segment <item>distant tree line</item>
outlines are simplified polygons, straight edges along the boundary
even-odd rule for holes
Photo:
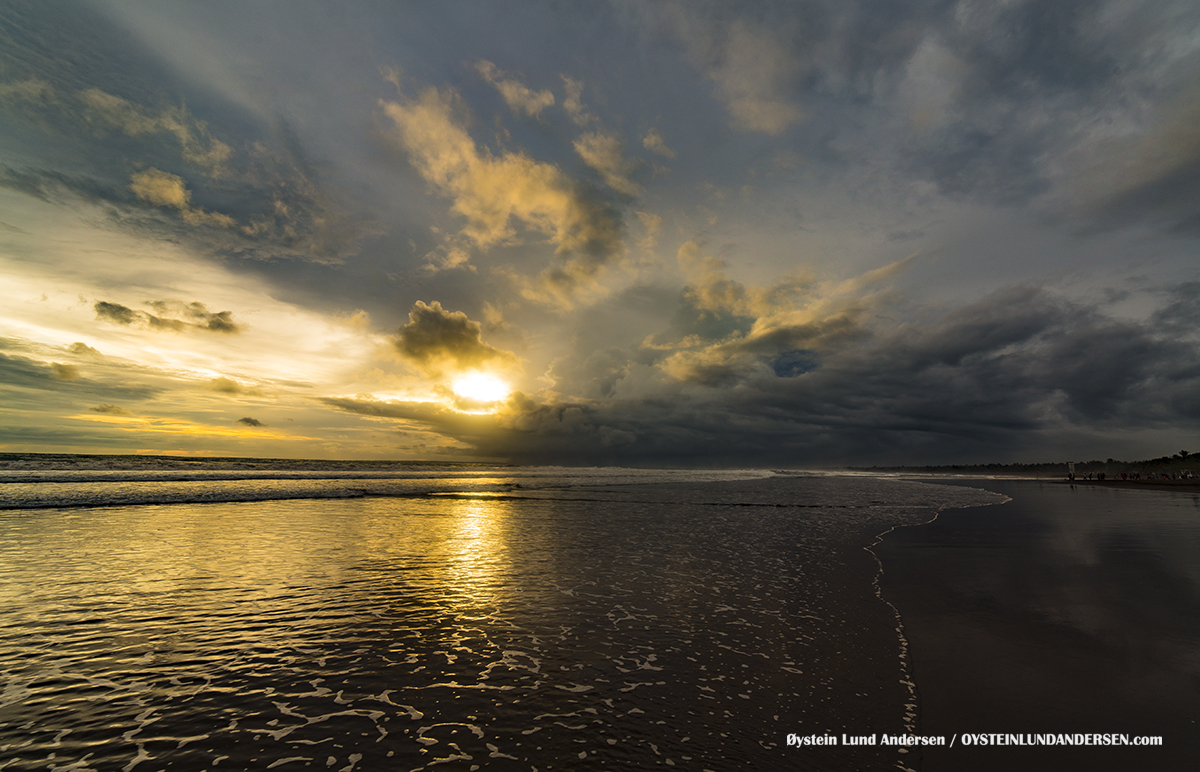
[[[1068,461],[1025,463],[995,463],[964,465],[890,466],[850,467],[851,471],[943,473],[978,474],[1032,474],[1065,475],[1068,468]],[[1079,475],[1103,472],[1107,475],[1126,473],[1170,473],[1187,471],[1200,472],[1200,467],[1197,468],[1197,457],[1187,450],[1182,450],[1173,455],[1138,461],[1123,461],[1110,458],[1103,460],[1075,461],[1075,472]]]

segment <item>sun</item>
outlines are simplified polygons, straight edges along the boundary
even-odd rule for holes
[[[477,371],[464,374],[452,381],[451,386],[454,393],[460,397],[483,403],[490,403],[502,400],[509,395],[511,388],[507,383],[494,375]]]

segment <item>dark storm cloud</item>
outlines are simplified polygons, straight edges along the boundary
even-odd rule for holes
[[[440,408],[356,400],[326,400],[331,406],[361,414],[421,421],[475,447],[480,454],[533,463],[634,463],[810,465],[830,462],[897,463],[919,457],[953,462],[1030,451],[1032,438],[1102,428],[1119,433],[1126,429],[1200,424],[1200,350],[1156,325],[1107,317],[1096,308],[1069,301],[1034,287],[1015,287],[929,320],[876,331],[871,338],[848,341],[781,373],[772,367],[737,373],[737,389],[699,389],[687,384],[660,386],[653,397],[573,399],[514,395],[491,422]],[[612,349],[593,369],[607,373],[608,385],[599,392],[616,393],[632,368],[628,353]]]
[[[921,40],[904,65],[909,78],[924,60],[943,77],[927,83],[936,106],[907,103],[915,123],[900,148],[900,169],[935,181],[943,192],[993,202],[1022,204],[1046,192],[1068,197],[1072,210],[1104,229],[1144,220],[1195,233],[1200,231],[1200,149],[1196,104],[1196,56],[1177,51],[1173,66],[1163,67],[1172,34],[1182,41],[1200,22],[1195,12],[1180,15],[1168,5],[1125,6],[1073,0],[1034,0],[1008,4],[963,2],[945,5],[930,17]],[[905,111],[905,84],[897,80],[900,99],[892,107]],[[1124,124],[1125,130],[1114,133],[1106,127]]]
[[[230,311],[211,312],[200,302],[183,303],[178,301],[147,301],[147,305],[157,311],[158,315],[132,309],[122,305],[98,300],[94,305],[97,318],[123,325],[143,325],[153,331],[179,332],[191,329],[224,334],[233,334],[241,331],[241,326],[234,322]]]
[[[999,3],[942,0],[900,3],[866,0],[860,2],[631,4],[626,7],[640,25],[668,39],[682,40],[737,125],[742,104],[742,128],[786,134],[808,161],[849,169],[870,158],[878,173],[902,185],[920,179],[935,183],[943,194],[989,203],[1024,204],[1064,184],[1062,166],[1069,156],[1107,136],[1171,133],[1170,164],[1160,162],[1161,147],[1152,147],[1138,166],[1160,168],[1128,174],[1121,164],[1110,164],[1102,183],[1082,193],[1059,191],[1099,223],[1158,220],[1195,234],[1200,228],[1200,209],[1194,193],[1200,185],[1200,151],[1196,151],[1195,73],[1199,64],[1188,39],[1200,23],[1200,14],[1177,4],[1126,5],[1052,0]],[[1130,146],[1111,148],[1121,158],[1143,151]],[[1135,129],[1111,133],[1105,127],[1122,124]],[[1090,150],[1083,167],[1098,165]],[[1094,212],[1100,194],[1104,211]]]
[[[1200,333],[1200,281],[1186,281],[1168,289],[1164,293],[1168,300],[1166,304],[1155,311],[1150,319],[1154,325],[1171,334],[1192,337]]]
[[[947,6],[948,13],[940,27],[955,52],[972,66],[965,89],[972,94],[1023,97],[1033,92],[1079,92],[1102,88],[1119,73],[1119,63],[1114,54],[1115,39],[1121,30],[1105,29],[1102,18],[1106,10],[1104,5],[1086,0],[1029,0],[1010,4],[978,3],[958,3]]]
[[[1062,139],[1077,131],[1078,122],[1106,109],[1110,85],[1121,75],[1113,51],[1136,57],[1128,47],[1138,41],[1122,41],[1102,23],[1103,5],[1077,1],[1035,0],[1016,4],[960,3],[943,5],[915,40],[902,67],[891,72],[898,88],[900,118],[908,109],[916,126],[901,133],[901,168],[935,181],[945,193],[1007,203],[1023,202],[1049,189],[1054,181],[1045,161],[1068,150]],[[925,88],[943,93],[927,98],[938,104],[905,103],[902,76],[913,77],[922,60],[931,60],[928,78],[940,73],[942,80],[926,83]]]
[[[946,316],[927,329],[914,328],[879,340],[866,357],[843,360],[815,379],[842,385],[849,394],[871,391],[894,418],[910,420],[916,429],[922,418],[966,431],[1040,426],[1058,420],[1076,424],[1151,420],[1156,411],[1151,396],[1162,384],[1184,376],[1175,367],[1189,347],[1161,338],[1150,326],[1105,317],[1094,308],[1067,302],[1034,287],[1005,290]],[[863,420],[889,423],[884,415],[872,416]]]
[[[25,357],[4,355],[0,353],[0,372],[3,376],[0,381],[5,387],[17,387],[31,389],[60,390],[66,388],[72,388],[75,384],[68,383],[57,377],[51,366]]]
[[[437,300],[429,304],[417,300],[409,314],[409,322],[400,329],[394,341],[399,352],[423,368],[436,370],[448,365],[460,368],[478,367],[494,361],[505,365],[516,361],[511,353],[497,349],[483,342],[480,324],[469,319],[465,313],[446,311]]]

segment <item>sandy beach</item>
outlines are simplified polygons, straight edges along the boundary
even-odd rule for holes
[[[998,733],[1115,733],[1164,737],[1162,747],[963,747],[923,750],[920,768],[929,772],[961,770],[1180,769],[1190,764],[1200,744],[1199,664],[1194,653],[1200,645],[1200,575],[1195,568],[1200,544],[1200,499],[1176,487],[1093,483],[1075,486],[1025,481],[978,480],[974,485],[1010,496],[1011,502],[993,507],[945,511],[934,523],[893,531],[876,550],[884,564],[883,592],[900,610],[909,641],[920,706],[919,730],[925,734]]]

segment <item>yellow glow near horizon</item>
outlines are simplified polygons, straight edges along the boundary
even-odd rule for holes
[[[507,383],[494,375],[477,371],[462,375],[452,381],[451,387],[455,394],[461,397],[479,402],[488,403],[500,401],[509,395],[511,388]]]

